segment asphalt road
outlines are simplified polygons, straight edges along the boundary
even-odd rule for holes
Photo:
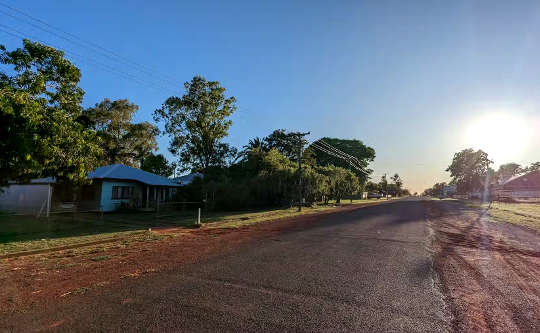
[[[63,331],[335,331],[368,331],[433,332],[450,330],[441,295],[434,286],[431,259],[428,248],[429,231],[425,222],[423,202],[411,200],[394,202],[333,215],[322,216],[307,228],[289,230],[262,240],[252,241],[231,252],[208,258],[196,264],[180,267],[172,271],[151,274],[135,279],[125,279],[121,283],[72,297],[68,300],[46,304],[35,310],[14,315],[12,323],[23,331],[52,328]]]

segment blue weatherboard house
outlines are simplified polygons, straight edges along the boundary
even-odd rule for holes
[[[11,184],[0,192],[0,209],[19,213],[40,214],[50,211],[69,210],[76,206],[78,211],[102,211],[107,212],[114,211],[120,208],[148,208],[155,207],[157,202],[164,202],[172,200],[178,188],[183,185],[176,181],[132,167],[120,164],[114,164],[98,168],[88,174],[88,178],[92,180],[91,184],[85,185],[75,188],[69,184],[59,183],[52,177],[31,180],[29,184]]]
[[[137,208],[148,207],[158,201],[167,201],[171,200],[177,189],[181,185],[168,178],[154,174],[135,168],[120,164],[114,164],[107,166],[101,167],[88,174],[88,178],[92,179],[94,191],[92,198],[99,205],[101,210],[106,211],[113,211],[123,206]],[[80,199],[84,200],[84,196]]]

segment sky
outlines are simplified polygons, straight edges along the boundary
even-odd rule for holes
[[[434,183],[450,179],[446,170],[454,153],[465,148],[483,149],[493,158],[495,167],[506,162],[526,164],[540,160],[540,3],[536,1],[185,1],[48,1],[0,0],[0,43],[11,49],[21,46],[21,36],[39,40],[66,51],[67,55],[82,71],[81,87],[85,90],[84,107],[91,106],[105,98],[126,98],[140,106],[135,121],[152,121],[152,112],[170,96],[183,94],[183,84],[197,74],[220,82],[237,101],[238,109],[226,141],[239,148],[256,135],[262,137],[279,128],[295,131],[311,131],[310,140],[326,137],[359,139],[375,149],[377,157],[371,165],[375,181],[383,174],[399,173],[410,190],[420,192]],[[167,151],[168,137],[159,137],[159,151],[172,160],[173,156]],[[5,6],[7,5],[42,21],[35,21]]]

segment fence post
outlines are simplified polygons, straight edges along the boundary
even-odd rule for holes
[[[200,226],[201,226],[201,209],[199,206],[198,210],[197,225]]]
[[[47,204],[46,216],[48,219],[50,215],[51,201],[51,196],[52,188],[50,183],[49,182],[48,187]]]

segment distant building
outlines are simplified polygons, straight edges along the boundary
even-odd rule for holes
[[[44,214],[48,211],[69,210],[75,208],[81,211],[102,211],[107,212],[116,210],[123,207],[130,208],[148,208],[154,206],[157,201],[168,201],[172,199],[177,189],[181,185],[168,178],[164,177],[121,164],[115,164],[98,168],[88,174],[88,179],[92,180],[91,184],[75,188],[70,184],[58,183],[54,177],[31,180],[29,184],[9,184],[0,195],[0,210],[29,214]]]
[[[496,199],[502,201],[527,202],[540,202],[540,170],[521,175],[515,176],[507,180],[501,185],[495,187],[493,193]]]

